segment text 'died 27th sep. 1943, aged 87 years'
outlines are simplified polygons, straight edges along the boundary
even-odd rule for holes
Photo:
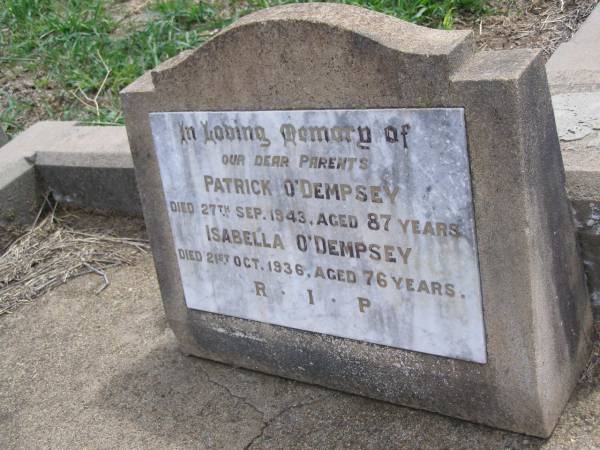
[[[483,363],[487,360],[464,113],[461,108],[414,109],[221,112],[170,112],[149,114],[186,302],[189,308],[426,353]]]

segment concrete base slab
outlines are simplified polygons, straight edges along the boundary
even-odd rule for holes
[[[145,255],[138,265],[109,271],[110,286],[99,295],[93,294],[103,282],[99,276],[91,275],[77,279],[0,319],[0,385],[7,387],[0,390],[0,448],[57,448],[232,449],[395,448],[510,449],[565,448],[591,449],[600,447],[600,372],[592,379],[578,385],[551,439],[543,440],[473,424],[427,412],[405,408],[182,355],[166,322],[150,255]],[[596,342],[596,356],[600,351],[600,343]]]

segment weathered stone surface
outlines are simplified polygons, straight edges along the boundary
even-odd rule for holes
[[[184,352],[198,356],[525,433],[544,436],[550,435],[585,363],[589,348],[591,316],[564,185],[564,174],[544,68],[538,52],[525,50],[473,54],[470,33],[427,30],[371,12],[347,6],[321,4],[285,6],[249,15],[195,51],[181,55],[142,77],[122,92],[129,137],[147,226],[151,237],[160,286],[168,318]],[[464,107],[466,116],[487,348],[487,364],[445,358],[189,309],[185,301],[149,120],[150,112],[249,110],[408,108],[418,107]]]
[[[572,204],[584,263],[588,286],[592,300],[594,314],[600,316],[600,91],[594,92],[557,94],[552,97],[566,175],[566,188]]]
[[[205,113],[152,113],[151,124],[160,170],[169,205],[169,213],[187,307],[200,310],[368,342],[483,363],[487,362],[464,112],[462,108],[413,109],[280,111]],[[254,298],[240,297],[241,290],[258,291]]]
[[[141,215],[141,209],[129,147],[124,127],[100,127],[80,126],[75,122],[43,121],[36,124],[20,134],[2,148],[0,155],[0,224],[30,225],[38,212],[41,200],[46,193],[51,193],[57,201],[83,207],[120,212],[133,215]]]
[[[70,131],[63,139],[48,143],[43,149],[36,154],[35,165],[43,189],[50,191],[57,201],[81,207],[115,211],[132,215],[141,215],[141,209],[129,147],[124,127],[114,126],[99,127],[77,126],[73,123]]]
[[[35,218],[43,193],[39,185],[34,166],[36,152],[46,146],[48,142],[60,141],[68,132],[71,127],[69,123],[63,123],[39,122],[22,133],[1,148],[0,155],[0,225],[13,224],[31,224]]]
[[[553,96],[552,99],[556,119],[558,136],[561,141],[566,143],[563,148],[568,150],[578,143],[582,144],[583,148],[596,149],[600,148],[600,103],[600,90],[591,92],[559,94]]]

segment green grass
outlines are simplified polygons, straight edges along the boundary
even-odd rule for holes
[[[0,0],[0,124],[12,135],[28,124],[28,116],[38,119],[78,120],[89,123],[109,124],[122,122],[118,92],[144,72],[183,50],[195,47],[209,39],[215,30],[222,28],[241,16],[258,9],[291,2],[272,0],[231,0],[227,9],[219,7],[217,3],[188,0],[155,1],[148,4],[142,12],[146,20],[122,19],[126,7],[114,0]],[[423,25],[442,28],[451,28],[455,16],[464,14],[479,15],[484,13],[486,0],[342,0],[341,2],[365,7]],[[29,79],[34,85],[33,96],[9,94],[7,86],[17,84],[22,79]],[[11,73],[7,80],[2,81],[2,73]]]

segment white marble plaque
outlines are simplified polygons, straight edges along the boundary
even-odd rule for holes
[[[487,360],[464,113],[460,108],[431,109],[339,110],[233,112],[174,112],[149,114],[186,301],[189,308],[388,346],[482,363]]]

